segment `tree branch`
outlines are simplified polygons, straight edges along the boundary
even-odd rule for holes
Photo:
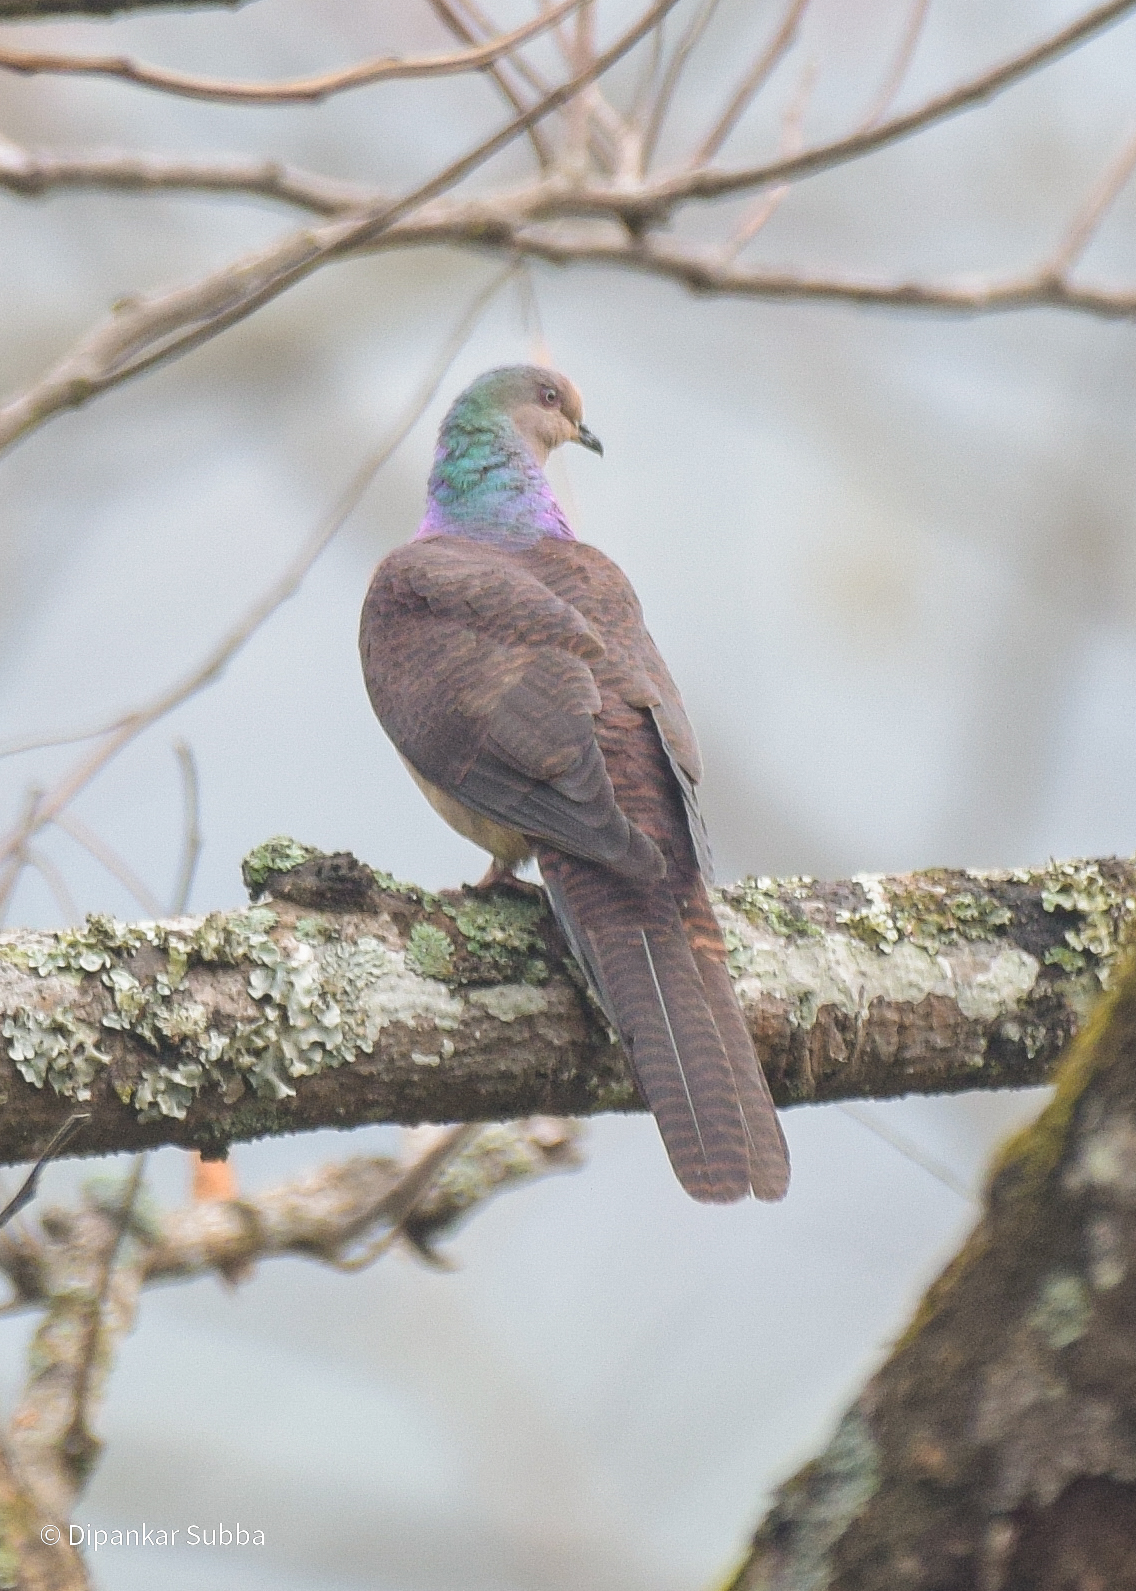
[[[995,1162],[984,1213],[963,1249],[929,1291],[894,1352],[845,1417],[826,1451],[781,1488],[730,1591],[882,1591],[981,1587],[985,1591],[1116,1591],[1133,1586],[1136,1569],[1136,1081],[1136,970],[1130,967],[1117,991],[1099,1009],[1058,1072],[1056,1097],[1040,1119],[1006,1147]]]
[[[329,858],[288,841],[273,841],[247,860],[247,877],[274,892],[270,904],[240,912],[131,925],[93,916],[81,931],[0,934],[1,1160],[30,1159],[77,1103],[92,1114],[77,1148],[92,1154],[173,1142],[222,1154],[229,1142],[268,1134],[377,1121],[473,1120],[639,1108],[622,1055],[584,995],[559,933],[539,901],[508,895],[429,896],[341,856]],[[721,912],[738,992],[780,1104],[1040,1083],[1103,983],[1136,916],[1136,862],[1105,860],[1008,873],[935,872],[824,885],[750,880],[721,893]]]
[[[103,18],[138,10],[173,9],[190,10],[208,6],[235,10],[249,0],[0,0],[0,21],[52,18],[66,15]]]
[[[326,216],[341,215],[386,203],[386,196],[376,189],[300,169],[274,159],[254,158],[231,160],[163,155],[112,150],[65,156],[42,150],[28,150],[0,137],[0,187],[23,197],[38,197],[57,189],[90,189],[133,192],[191,191],[241,194],[275,200]]]
[[[1136,0],[1109,0],[1024,52],[952,90],[928,100],[921,106],[843,138],[763,165],[731,171],[703,168],[681,172],[654,185],[655,195],[660,202],[716,198],[770,183],[810,175],[862,157],[989,99],[1121,20],[1136,4]]]
[[[360,1262],[379,1257],[373,1251],[354,1258],[352,1251],[380,1229],[384,1251],[397,1239],[430,1263],[443,1264],[435,1245],[476,1207],[507,1187],[579,1166],[579,1129],[572,1123],[545,1116],[470,1130],[464,1142],[452,1146],[442,1134],[424,1148],[417,1143],[402,1157],[357,1157],[324,1165],[277,1187],[255,1194],[195,1201],[178,1210],[149,1214],[151,1239],[143,1260],[143,1284],[165,1283],[214,1274],[228,1280],[244,1279],[261,1260],[287,1256],[308,1257],[341,1269],[360,1269]],[[46,1245],[27,1238],[0,1244],[0,1266],[14,1289],[5,1313],[40,1307],[50,1301]],[[48,1226],[55,1224],[53,1212],[46,1212]]]
[[[111,319],[78,344],[37,386],[0,407],[0,450],[14,442],[53,415],[81,405],[95,395],[196,346],[242,320],[330,260],[370,246],[397,221],[453,187],[538,122],[568,102],[633,48],[678,1],[656,0],[631,27],[572,78],[412,192],[399,199],[289,235],[192,285],[154,296],[120,302]]]
[[[577,9],[586,0],[561,0],[560,4],[519,27],[488,42],[446,55],[409,59],[380,57],[340,70],[283,82],[253,83],[208,79],[155,67],[123,57],[65,55],[0,48],[0,69],[19,74],[94,75],[114,78],[176,96],[226,103],[281,104],[319,102],[342,91],[388,81],[429,78],[485,71]]]

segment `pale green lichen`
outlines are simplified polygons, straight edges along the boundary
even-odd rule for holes
[[[470,1003],[478,1005],[498,1021],[510,1023],[518,1019],[542,1014],[547,1008],[547,998],[539,989],[525,984],[503,984],[469,990],[467,997]]]
[[[5,1018],[0,1031],[8,1041],[8,1054],[25,1080],[40,1089],[49,1083],[56,1093],[81,1102],[91,1098],[91,1085],[100,1069],[109,1063],[110,1057],[98,1048],[98,1030],[63,1008],[45,1014],[20,1005]]]
[[[141,925],[123,924],[104,914],[90,914],[82,928],[60,930],[56,933],[32,936],[23,953],[23,965],[43,977],[64,972],[80,976],[102,971],[123,955],[134,953],[146,940],[146,931]]]
[[[1096,962],[1095,970],[1102,985],[1106,986],[1118,952],[1123,948],[1136,906],[1136,900],[1122,895],[1106,880],[1095,862],[1071,861],[1051,864],[1040,876],[1043,884],[1041,898],[1046,912],[1062,911],[1080,914],[1082,921],[1064,932],[1064,945],[1047,949],[1044,959],[1070,973],[1084,970]],[[1040,875],[1033,874],[1030,881],[1036,881]]]
[[[547,982],[549,970],[543,955],[545,947],[538,928],[547,915],[543,900],[521,895],[503,895],[463,900],[459,905],[442,907],[454,922],[464,942],[463,949],[476,965],[460,979],[464,982],[494,982],[512,979],[532,984]]]
[[[748,876],[720,892],[722,898],[756,927],[764,927],[779,936],[787,938],[797,936],[818,937],[823,932],[805,913],[799,903],[812,897],[814,881],[809,877],[797,876],[780,879]]]
[[[1072,1272],[1062,1271],[1048,1276],[1043,1283],[1040,1296],[1029,1317],[1029,1323],[1046,1341],[1054,1351],[1067,1347],[1083,1336],[1091,1324],[1093,1308],[1088,1289],[1079,1276]]]
[[[934,873],[909,878],[892,879],[874,875],[858,875],[855,880],[867,897],[867,905],[837,913],[836,922],[872,947],[888,955],[903,940],[931,953],[961,942],[985,942],[995,939],[1013,924],[1013,912],[986,891],[952,889],[936,882]]]
[[[83,929],[37,937],[26,960],[27,969],[80,983],[84,975],[97,978],[110,994],[110,1008],[102,1015],[102,1028],[128,1034],[156,1059],[144,1060],[134,1079],[117,1084],[119,1096],[146,1120],[164,1116],[182,1119],[202,1089],[215,1084],[232,1105],[246,1086],[271,1101],[294,1094],[293,1080],[352,1061],[360,1050],[370,1053],[379,1029],[391,1021],[423,1021],[432,1026],[457,1026],[462,1006],[443,985],[424,979],[375,937],[312,943],[313,936],[280,944],[271,936],[279,915],[268,906],[229,914],[212,914],[193,926],[181,922],[120,925],[107,918],[90,918]],[[98,1045],[99,1031],[64,1007],[46,1015],[24,1005],[9,1012],[1,1029],[11,1058],[27,1081],[79,1100],[88,1099],[93,1079],[110,1058]],[[257,1013],[221,1031],[185,982],[194,965],[248,967],[245,986]],[[140,978],[123,961],[144,948],[163,954],[157,969]]]
[[[825,1452],[780,1490],[770,1518],[777,1532],[779,1565],[778,1586],[792,1587],[792,1591],[821,1591],[832,1582],[831,1554],[835,1546],[879,1489],[882,1471],[880,1450],[868,1419],[855,1407],[845,1415]]]
[[[424,977],[444,980],[453,974],[454,943],[448,934],[428,923],[421,922],[414,925],[410,935],[406,956],[409,964]]]
[[[263,889],[270,874],[289,872],[322,853],[317,849],[303,844],[285,835],[277,835],[257,846],[245,856],[242,862],[242,876],[246,886],[253,895],[259,894]]]

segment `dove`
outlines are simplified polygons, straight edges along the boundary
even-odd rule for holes
[[[728,971],[726,947],[709,898],[710,851],[696,793],[703,769],[697,743],[672,677],[645,626],[641,606],[626,576],[601,550],[577,540],[544,472],[550,452],[569,441],[602,455],[602,444],[584,424],[581,395],[565,375],[532,365],[489,370],[458,396],[441,424],[423,519],[415,537],[379,563],[364,603],[359,634],[363,673],[374,711],[427,800],[447,822],[493,858],[482,886],[508,884],[522,864],[535,858],[552,910],[596,1000],[621,1041],[681,1185],[698,1201],[778,1200],[789,1186],[789,1153]]]

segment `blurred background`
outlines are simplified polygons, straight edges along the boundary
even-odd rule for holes
[[[281,831],[434,888],[479,877],[485,860],[429,811],[369,713],[355,651],[357,614],[372,566],[417,526],[437,421],[461,385],[485,368],[546,353],[579,384],[607,456],[557,459],[554,479],[577,529],[627,569],[701,736],[719,877],[1018,864],[1131,851],[1136,827],[1136,587],[1132,527],[1134,329],[1059,310],[962,317],[694,298],[668,284],[594,269],[538,267],[497,294],[425,415],[302,586],[214,685],[127,749],[74,808],[165,900],[173,889],[182,831],[175,738],[191,744],[200,770],[205,845],[189,906],[197,912],[239,904],[241,854]],[[449,1243],[457,1270],[439,1275],[398,1254],[358,1277],[279,1260],[233,1291],[210,1280],[146,1294],[100,1421],[108,1449],[75,1518],[100,1528],[235,1523],[266,1532],[265,1548],[99,1554],[98,1586],[293,1591],[681,1591],[724,1574],[776,1482],[815,1451],[974,1218],[974,1203],[868,1129],[901,1135],[975,1191],[991,1144],[1038,1107],[1038,1092],[788,1112],[795,1185],[784,1207],[699,1208],[680,1193],[649,1119],[599,1119],[588,1128],[586,1169],[499,1198]],[[501,263],[473,253],[426,249],[329,267],[202,349],[45,426],[0,462],[0,739],[78,730],[140,703],[192,667],[284,566],[366,457],[393,432],[458,318]],[[1133,131],[1136,21],[1127,22],[979,109],[861,162],[798,183],[744,257],[772,268],[895,280],[998,276],[1031,269],[1054,249],[1091,187]],[[0,134],[22,146],[261,154],[400,191],[503,121],[486,78],[376,86],[311,108],[216,107],[107,82],[7,76],[0,83]],[[21,390],[126,294],[192,279],[297,224],[278,207],[241,198],[72,192],[39,199],[0,195],[3,390]],[[418,1],[265,0],[238,10],[8,29],[12,44],[120,53],[219,76],[284,78],[379,53],[446,49],[447,35]],[[737,165],[768,156],[805,79],[804,141],[838,136],[867,112],[888,72],[909,0],[813,0],[796,45],[721,157]],[[1010,54],[1077,14],[1069,0],[933,0],[898,105],[913,105]],[[782,13],[764,0],[724,0],[690,64],[661,145],[661,164],[681,159]],[[389,1129],[238,1147],[241,1186],[258,1189],[318,1162],[395,1143]],[[80,910],[140,914],[123,887],[57,832],[42,842]],[[1119,197],[1078,268],[1085,279],[1123,286],[1136,278],[1134,192]],[[0,761],[5,823],[76,758],[64,747]],[[8,923],[57,926],[64,911],[40,877],[24,874]],[[0,1321],[0,1389],[15,1399],[30,1320]],[[153,1156],[154,1186],[169,1203],[185,1198],[186,1156],[170,1149]],[[520,179],[529,159],[518,145],[477,174],[473,189]],[[42,1199],[63,1199],[91,1167],[67,1163],[48,1172]],[[722,205],[680,224],[712,235],[732,214]],[[637,9],[614,0],[599,10],[607,38]],[[518,0],[496,8],[503,27],[532,13]]]

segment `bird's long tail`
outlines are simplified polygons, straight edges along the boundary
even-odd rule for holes
[[[666,881],[638,883],[621,878],[602,866],[538,847],[538,858],[555,914],[599,1001],[627,1049],[636,1080],[656,1119],[677,1177],[694,1199],[727,1203],[751,1193],[766,1201],[782,1198],[788,1185],[788,1156],[774,1107],[726,969],[725,947],[701,882],[681,909]]]

